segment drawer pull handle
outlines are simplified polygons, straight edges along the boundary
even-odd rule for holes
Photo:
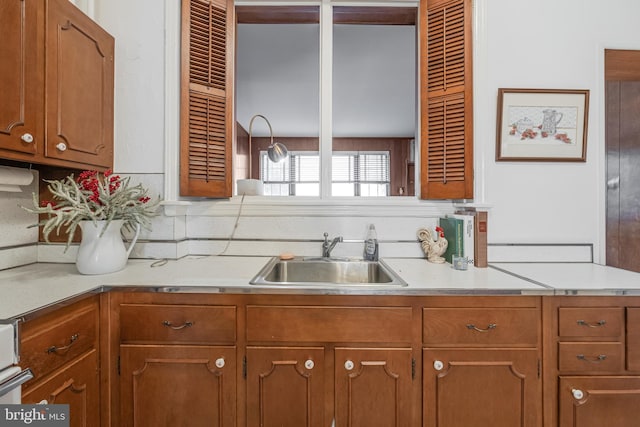
[[[435,360],[433,364],[434,369],[437,371],[442,371],[440,370],[444,369],[444,364],[443,362],[439,360]]]
[[[347,360],[344,364],[344,368],[349,371],[353,370],[355,366],[354,362],[350,360]]]
[[[311,370],[314,368],[315,364],[313,360],[309,359],[305,361],[305,365],[304,365],[306,369]]]
[[[224,368],[225,364],[225,359],[223,358],[217,358],[215,362],[215,366],[220,369]]]
[[[497,325],[492,323],[493,324],[489,324],[485,329],[476,327],[474,324],[468,324],[466,325],[467,329],[472,330],[474,330],[478,332],[487,332],[493,329],[497,329]]]
[[[592,328],[596,328],[605,326],[606,322],[605,320],[601,320],[596,323],[591,323],[587,322],[584,320],[577,320],[577,323],[578,325]]]
[[[65,352],[69,350],[71,346],[75,344],[79,337],[79,334],[75,334],[70,337],[70,341],[68,345],[58,347],[54,345],[50,347],[46,350],[47,354]]]
[[[163,325],[170,328],[174,330],[180,330],[185,328],[190,327],[194,325],[194,322],[188,321],[183,324],[179,326],[174,326],[170,321],[166,320],[162,322]]]
[[[582,390],[578,389],[572,389],[571,391],[574,398],[574,399],[579,400],[583,399],[584,397],[584,393]]]
[[[606,360],[607,356],[603,354],[596,356],[590,358],[582,354],[577,354],[577,359],[587,362],[594,363],[599,363],[605,360]]]

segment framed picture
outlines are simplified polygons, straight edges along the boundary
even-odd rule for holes
[[[498,95],[497,130],[496,161],[567,161],[586,162],[587,123],[589,94],[589,90],[508,89],[500,88]]]

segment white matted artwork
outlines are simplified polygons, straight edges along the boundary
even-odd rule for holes
[[[508,89],[500,88],[498,96],[496,161],[586,161],[587,122],[589,94],[589,90],[529,89]]]

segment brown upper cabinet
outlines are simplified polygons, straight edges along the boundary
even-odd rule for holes
[[[0,15],[0,55],[3,59],[0,64],[0,91],[3,95],[0,105],[0,158],[39,164],[76,168],[106,169],[113,164],[114,38],[67,0],[5,0]]]

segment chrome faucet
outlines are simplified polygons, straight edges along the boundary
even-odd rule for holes
[[[329,258],[331,254],[331,252],[338,242],[343,242],[343,237],[341,236],[335,237],[330,243],[328,239],[328,234],[326,231],[324,234],[324,241],[322,247],[323,251],[322,252],[322,256],[325,258]]]

